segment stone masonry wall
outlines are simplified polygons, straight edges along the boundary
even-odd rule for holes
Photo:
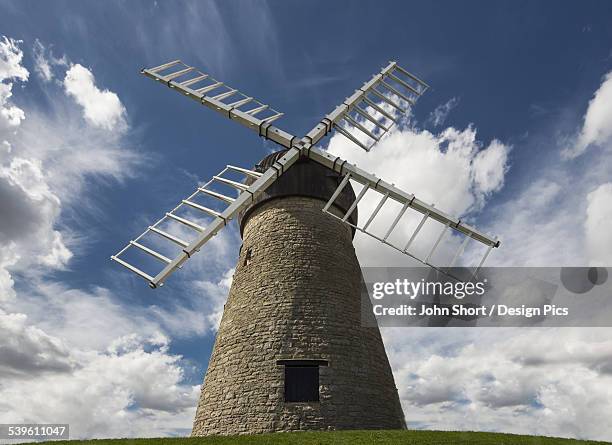
[[[322,212],[323,201],[304,197],[286,197],[265,202],[252,212],[244,227],[243,244],[202,390],[193,428],[193,435],[257,433],[277,431],[350,429],[405,429],[405,422],[394,381],[378,328],[361,327],[360,270],[353,246],[350,227]],[[279,359],[324,359],[330,365],[320,367],[320,403],[284,403],[284,366],[276,364]]]

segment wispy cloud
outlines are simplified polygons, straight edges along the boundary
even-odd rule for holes
[[[435,128],[444,125],[445,121],[452,110],[458,105],[459,101],[458,97],[453,97],[443,104],[437,106],[430,114],[426,122],[431,125]]]
[[[265,2],[244,2],[239,5],[212,0],[202,1],[189,0],[173,6],[159,1],[147,15],[126,7],[125,16],[135,31],[140,49],[144,53],[149,64],[156,65],[164,61],[180,58],[191,65],[195,65],[225,80],[248,62],[251,69],[248,74],[250,77],[265,76],[282,76],[282,62],[279,49],[279,38],[272,16],[272,8]]]
[[[36,39],[32,47],[32,54],[34,61],[34,69],[40,79],[44,82],[49,82],[55,78],[55,69],[58,67],[65,67],[69,65],[67,58],[65,55],[60,58],[55,57],[51,49],[44,46],[40,40]]]
[[[586,151],[589,146],[594,145],[602,146],[612,140],[612,72],[608,72],[604,77],[601,86],[594,94],[588,105],[581,130],[575,138],[571,140],[570,146],[566,148],[561,152],[565,159],[571,159],[581,155]]]
[[[590,265],[604,267],[609,266],[612,262],[612,254],[609,247],[612,246],[612,231],[608,229],[612,218],[612,182],[608,182],[600,185],[587,195],[587,204],[585,225],[586,245]]]

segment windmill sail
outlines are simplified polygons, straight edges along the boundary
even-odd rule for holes
[[[343,179],[324,207],[323,211],[362,232],[427,265],[435,268],[444,272],[443,268],[452,268],[470,240],[474,240],[486,246],[485,253],[477,267],[475,273],[481,268],[493,247],[497,247],[501,244],[497,239],[482,232],[457,218],[451,216],[408,193],[341,159],[319,149],[311,147],[309,155],[312,159],[344,175]],[[449,230],[462,234],[465,238],[448,264],[444,266],[433,264],[432,257],[442,242],[448,234]],[[411,248],[424,225],[429,220],[438,223],[440,231],[435,241],[426,255],[418,255]],[[338,196],[351,180],[359,183],[362,187],[353,204],[344,214],[339,216],[329,210]],[[401,219],[408,211],[417,212],[421,218],[410,237],[399,244],[390,241],[390,237]],[[369,191],[378,195],[379,200],[372,213],[366,218],[364,225],[357,226],[351,223],[349,217],[356,207],[364,198]],[[393,202],[397,204],[399,208],[381,236],[374,234],[370,228],[376,217],[388,206]]]
[[[180,61],[176,60],[156,67],[143,69],[141,73],[255,131],[261,136],[289,149],[285,155],[262,174],[249,170],[229,166],[177,206],[111,258],[149,282],[152,287],[160,286],[169,275],[179,268],[235,216],[252,202],[253,198],[266,189],[302,155],[345,176],[324,209],[326,213],[351,225],[350,215],[367,193],[373,191],[380,195],[378,204],[363,226],[355,228],[415,259],[444,272],[439,266],[434,265],[432,258],[449,232],[457,232],[465,236],[448,267],[452,267],[463,252],[468,242],[474,240],[486,246],[486,251],[476,270],[480,268],[493,248],[499,246],[499,241],[382,180],[315,146],[323,137],[334,129],[368,152],[391,128],[428,88],[426,83],[392,61],[341,104],[301,139],[273,125],[283,114],[267,105]],[[411,249],[423,226],[430,221],[439,223],[441,228],[434,244],[426,255],[418,255]],[[328,211],[349,181],[355,181],[363,186],[356,199],[344,215],[340,216]],[[391,241],[394,230],[406,213],[415,211],[421,215],[421,219],[410,238],[401,245]],[[393,203],[401,207],[382,237],[373,233],[370,226],[379,214]],[[147,272],[125,257],[135,250],[157,264],[158,272]],[[175,252],[162,251],[145,242],[149,235],[175,246]],[[228,172],[239,173],[256,180],[251,185],[225,176]],[[196,201],[201,195],[222,203],[225,208],[215,208]],[[237,196],[229,196],[213,189],[214,184],[232,188]],[[166,225],[181,228],[192,236],[188,239],[183,236],[183,232],[166,230]],[[185,208],[197,214],[194,219],[181,213]]]
[[[232,166],[228,166],[204,185],[199,187],[190,196],[152,225],[110,258],[144,279],[154,288],[162,285],[169,275],[179,268],[207,242],[224,228],[231,219],[241,210],[250,204],[254,198],[268,187],[294,163],[299,156],[299,151],[294,149],[289,151],[263,173]],[[144,271],[142,266],[133,264],[127,257],[131,250],[136,250],[155,260],[159,267],[156,272]],[[241,175],[255,180],[250,186],[241,181],[228,178],[230,173]],[[222,185],[236,191],[236,196],[230,196],[214,189],[216,185]],[[218,205],[204,205],[204,199],[216,201]],[[151,243],[161,246],[156,250]],[[175,246],[174,250],[168,249],[168,246]],[[165,252],[173,252],[172,257]],[[184,235],[191,235],[189,239]],[[166,244],[163,248],[161,242]]]
[[[315,144],[334,129],[361,148],[368,151],[397,123],[402,114],[406,114],[410,108],[427,89],[427,84],[392,61],[369,81],[357,90],[308,133],[306,137],[311,144]]]
[[[175,60],[156,67],[141,69],[142,74],[159,82],[233,120],[255,131],[262,135],[270,124],[284,115],[282,113],[250,96],[245,95],[237,89],[231,87],[209,75],[191,66],[185,64],[179,60]]]

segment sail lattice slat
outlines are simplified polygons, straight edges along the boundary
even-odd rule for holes
[[[260,129],[264,124],[268,124],[282,117],[282,113],[250,96],[246,95],[240,91],[191,66],[184,64],[181,60],[177,60],[152,68],[141,69],[142,74],[159,82],[192,99],[253,130],[261,132]]]
[[[146,280],[153,287],[160,286],[170,274],[180,267],[207,242],[228,224],[238,212],[250,204],[255,197],[273,183],[299,156],[299,151],[294,149],[288,152],[264,173],[233,166],[228,166],[185,199],[150,227],[110,258]],[[134,251],[141,252],[154,261],[142,261],[149,269],[126,258]],[[213,188],[220,184],[233,191],[236,196],[229,196]],[[230,174],[241,177],[243,181],[227,178]],[[203,199],[207,199],[213,202],[204,206]],[[250,179],[251,185],[246,185],[246,178]]]
[[[307,136],[312,144],[315,144],[333,129],[337,131],[349,140],[366,151],[370,151],[374,145],[380,141],[409,109],[428,88],[427,84],[401,67],[395,61],[390,63],[350,96],[331,113],[326,116]]]

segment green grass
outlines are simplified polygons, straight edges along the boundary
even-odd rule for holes
[[[291,444],[302,445],[325,445],[329,444],[352,445],[387,444],[391,445],[400,444],[405,445],[470,444],[537,445],[551,445],[555,444],[572,445],[601,444],[605,442],[586,441],[546,437],[495,433],[473,432],[411,431],[395,431],[345,431],[323,432],[300,432],[234,436],[220,437],[222,436],[195,438],[163,438],[141,439],[125,439],[53,442],[53,445],[65,444],[70,445],[80,444],[97,445],[243,445],[249,444],[262,445],[287,445]]]

